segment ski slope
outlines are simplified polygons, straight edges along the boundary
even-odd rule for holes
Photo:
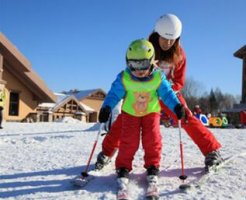
[[[4,129],[0,129],[0,199],[9,200],[32,200],[36,199],[61,200],[115,200],[116,186],[116,177],[113,162],[98,176],[88,183],[86,187],[80,190],[75,188],[70,184],[70,180],[79,174],[85,169],[89,155],[96,137],[99,124],[84,123],[66,120],[66,122],[48,123],[3,123]],[[179,136],[177,128],[164,128],[162,125],[161,130],[163,138],[163,147],[159,181],[160,183],[160,199],[188,200],[193,199],[221,199],[225,200],[229,199],[246,200],[246,158],[245,154],[246,150],[246,129],[211,129],[223,146],[221,153],[224,158],[233,155],[239,155],[233,161],[226,164],[220,172],[211,176],[201,188],[187,193],[181,193],[178,188],[181,182],[178,177],[181,173],[180,167],[179,144]],[[185,173],[188,177],[187,181],[191,181],[197,178],[203,169],[204,165],[204,158],[197,147],[188,137],[186,133],[182,129],[182,138],[184,145]],[[130,197],[134,200],[139,200],[143,199],[146,187],[145,174],[143,167],[143,152],[141,146],[135,157],[133,170],[130,175]],[[103,137],[100,137],[97,147],[90,166],[92,169],[96,158],[96,154],[100,151],[101,143]]]

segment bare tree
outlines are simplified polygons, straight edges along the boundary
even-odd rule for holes
[[[200,97],[203,92],[204,92],[204,88],[203,84],[197,81],[196,81],[191,77],[189,78],[187,78],[184,86],[182,90],[182,93],[185,99],[187,98],[194,97]]]

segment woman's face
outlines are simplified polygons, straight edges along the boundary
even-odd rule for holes
[[[164,37],[159,36],[159,44],[162,50],[165,51],[169,50],[174,44],[175,42],[175,40],[168,39],[162,38]]]

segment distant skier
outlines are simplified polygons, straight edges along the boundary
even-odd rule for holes
[[[151,186],[157,184],[157,178],[159,170],[161,155],[162,144],[160,130],[160,112],[161,108],[159,102],[159,98],[176,114],[176,118],[181,119],[184,115],[184,110],[170,84],[166,79],[164,73],[154,67],[154,49],[152,45],[149,41],[142,39],[131,42],[127,51],[126,58],[127,68],[119,74],[113,83],[109,92],[105,99],[99,114],[99,122],[102,123],[107,122],[115,105],[123,99],[121,118],[122,118],[121,131],[119,151],[116,159],[117,181],[120,188],[124,187],[128,182],[128,175],[132,168],[132,162],[135,154],[139,147],[140,140],[142,144],[144,151],[144,166],[147,170],[147,180]],[[153,196],[150,192],[147,196]],[[159,194],[155,193],[154,196]]]
[[[200,114],[202,114],[202,111],[199,105],[195,105],[195,106],[193,110],[193,114],[199,119]]]
[[[153,45],[155,49],[157,64],[166,74],[167,78],[171,83],[172,87],[180,101],[185,106],[186,114],[186,119],[182,121],[182,126],[200,150],[205,157],[205,167],[209,167],[213,165],[217,165],[221,163],[223,159],[221,157],[219,150],[221,146],[211,131],[206,128],[192,113],[186,104],[186,102],[181,93],[181,91],[185,83],[186,65],[186,58],[185,53],[180,44],[180,39],[182,28],[182,24],[178,17],[172,14],[167,14],[160,17],[156,22],[154,32],[150,35],[149,40]],[[100,169],[107,163],[109,156],[110,158],[117,147],[118,149],[120,142],[120,136],[121,130],[122,116],[121,113],[112,125],[110,130],[104,139],[102,145],[102,151],[98,155],[96,164],[96,168]],[[173,119],[176,124],[177,122],[177,116],[167,106],[161,103],[162,112],[164,112]]]

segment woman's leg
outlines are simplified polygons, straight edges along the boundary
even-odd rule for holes
[[[192,113],[187,106],[185,100],[180,93],[179,95],[178,93],[178,97],[181,103],[185,106],[186,112],[186,118],[182,120],[182,126],[191,138],[199,148],[200,150],[203,154],[205,156],[209,153],[218,150],[221,146],[221,145],[217,140],[211,131],[200,122]],[[161,104],[162,110],[172,117],[177,124],[177,118],[175,114],[166,106],[162,103]]]

